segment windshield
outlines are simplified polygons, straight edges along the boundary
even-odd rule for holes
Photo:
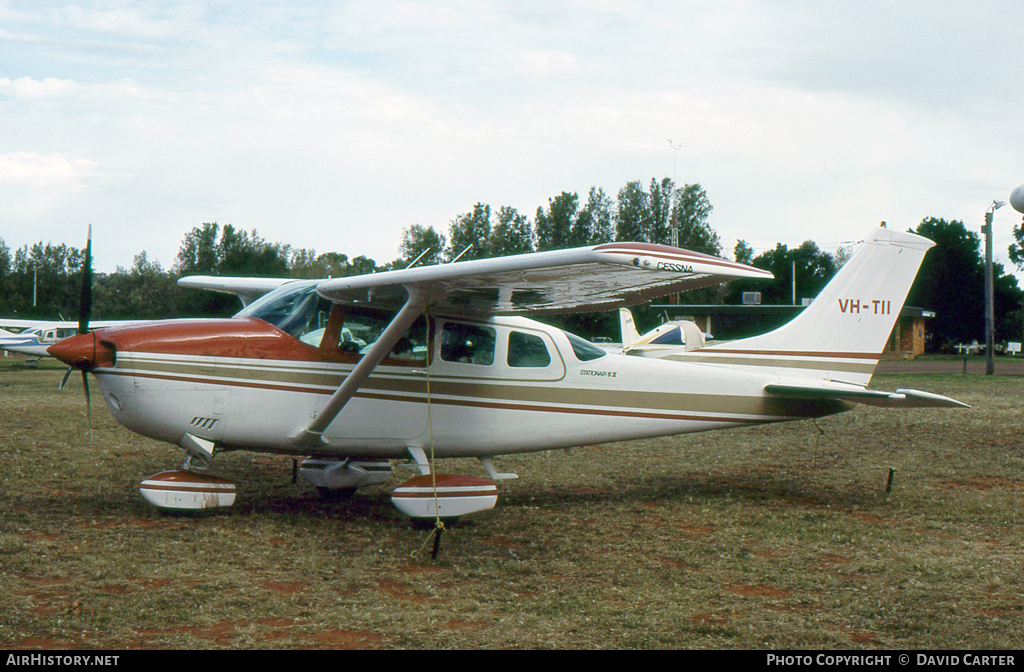
[[[303,337],[317,331],[321,333],[327,322],[331,307],[330,302],[320,297],[316,292],[317,281],[310,282],[290,282],[269,293],[237,313],[237,317],[253,317],[263,320],[292,335],[305,341],[311,340]]]

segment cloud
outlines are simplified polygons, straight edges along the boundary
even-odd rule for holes
[[[54,222],[86,219],[101,223],[125,249],[115,263],[126,266],[142,248],[168,266],[183,233],[207,220],[253,229],[272,240],[386,260],[396,254],[401,229],[415,223],[441,228],[479,201],[531,213],[564,189],[584,194],[594,185],[613,195],[628,181],[675,175],[679,182],[704,184],[715,208],[711,221],[726,242],[738,237],[766,245],[850,240],[885,218],[892,226],[913,227],[923,216],[966,218],[1024,179],[1021,69],[1023,43],[1011,31],[1014,5],[1000,2],[822,4],[803,0],[642,3],[554,0],[545,3],[457,2],[262,2],[242,7],[196,3],[58,2],[12,6],[0,0],[5,77],[0,79],[2,186],[48,185],[65,195],[47,200],[40,189],[3,189],[5,213],[13,228],[43,237],[69,235]]]
[[[9,78],[0,78],[0,94],[19,100],[28,101],[63,98],[79,95],[81,87],[74,82],[70,80],[51,77],[40,80],[24,77],[13,80]]]
[[[90,160],[70,158],[59,155],[43,155],[26,152],[0,154],[0,182],[33,187],[50,187],[59,186],[75,191],[81,191],[83,179],[94,173],[97,167],[96,163]]]

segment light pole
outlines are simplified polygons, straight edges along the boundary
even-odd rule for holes
[[[985,224],[982,229],[985,236],[986,259],[985,266],[985,301],[986,363],[986,375],[994,375],[994,297],[992,235],[993,212],[1006,204],[1001,201],[994,201],[985,214]]]

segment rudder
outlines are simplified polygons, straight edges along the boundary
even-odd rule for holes
[[[766,334],[703,348],[700,353],[729,356],[723,363],[752,364],[778,369],[779,374],[786,377],[812,378],[866,385],[894,327],[927,250],[934,246],[933,242],[916,234],[900,232],[881,227],[873,232],[808,307],[786,325]]]

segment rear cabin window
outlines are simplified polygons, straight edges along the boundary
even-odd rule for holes
[[[520,368],[538,368],[547,367],[551,362],[551,358],[542,338],[536,335],[513,331],[509,335],[507,362],[509,367]]]
[[[442,333],[441,358],[446,361],[482,365],[492,365],[494,360],[496,333],[493,329],[479,326],[448,322],[444,326]]]
[[[581,361],[590,361],[605,356],[606,351],[576,335],[565,332],[576,358]]]

